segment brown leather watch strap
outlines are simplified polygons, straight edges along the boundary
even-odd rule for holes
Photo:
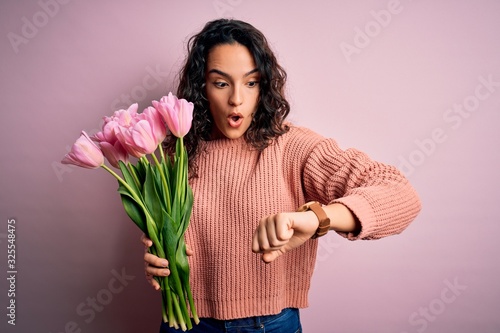
[[[319,221],[319,226],[315,234],[310,238],[314,239],[323,236],[329,232],[330,226],[330,220],[323,209],[320,203],[315,201],[313,201],[305,204],[298,208],[297,212],[304,212],[310,210],[314,212],[317,217]]]

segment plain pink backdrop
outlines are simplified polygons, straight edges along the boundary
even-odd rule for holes
[[[291,120],[337,140],[343,148],[356,147],[381,161],[399,166],[414,184],[423,202],[423,212],[403,234],[378,241],[349,242],[332,233],[321,240],[308,309],[301,312],[305,332],[327,333],[500,332],[498,236],[500,229],[500,157],[498,124],[500,120],[500,1],[365,0],[361,1],[253,1],[245,0],[175,1],[157,0],[135,1],[94,1],[43,0],[37,1],[2,1],[0,5],[1,39],[0,242],[2,268],[7,276],[7,220],[16,220],[16,326],[7,324],[8,281],[0,278],[1,332],[157,332],[160,321],[160,298],[144,281],[140,233],[124,213],[116,191],[117,183],[102,170],[93,171],[62,166],[58,163],[82,129],[92,133],[100,128],[100,119],[130,101],[138,101],[141,109],[175,88],[176,72],[184,59],[186,38],[199,30],[206,21],[222,16],[246,20],[264,32],[289,76],[288,94],[292,107]]]

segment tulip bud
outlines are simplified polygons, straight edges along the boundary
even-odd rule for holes
[[[72,147],[71,151],[62,159],[61,163],[66,164],[70,164],[90,169],[95,169],[100,167],[104,162],[104,158],[103,154],[99,148],[89,137],[86,132],[82,131],[81,135]]]

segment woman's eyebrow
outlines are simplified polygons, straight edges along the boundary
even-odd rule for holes
[[[246,73],[244,76],[245,77],[249,76],[259,71],[258,70],[257,68],[254,69]]]
[[[232,76],[229,74],[217,69],[210,69],[207,74],[214,73],[218,74],[225,77],[229,79],[232,79]],[[252,70],[246,73],[245,73],[243,77],[246,77],[251,75],[259,71],[258,70],[257,68],[256,68]]]

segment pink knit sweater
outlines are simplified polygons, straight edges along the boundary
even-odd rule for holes
[[[347,206],[360,220],[363,230],[358,234],[344,234],[349,239],[375,239],[399,233],[415,218],[420,209],[420,202],[414,190],[402,174],[393,167],[370,160],[365,154],[353,149],[342,151],[334,140],[325,138],[307,129],[292,126],[289,132],[279,138],[261,153],[249,147],[242,138],[234,140],[225,139],[206,142],[207,151],[198,157],[199,177],[191,181],[195,198],[192,218],[186,234],[186,241],[195,253],[190,259],[192,289],[199,316],[226,319],[279,313],[283,308],[290,307],[303,308],[308,306],[308,292],[316,258],[317,240],[311,240],[269,264],[263,263],[258,255],[251,252],[252,233],[262,217],[279,212],[293,211],[307,201],[315,200],[324,204],[339,202]]]

